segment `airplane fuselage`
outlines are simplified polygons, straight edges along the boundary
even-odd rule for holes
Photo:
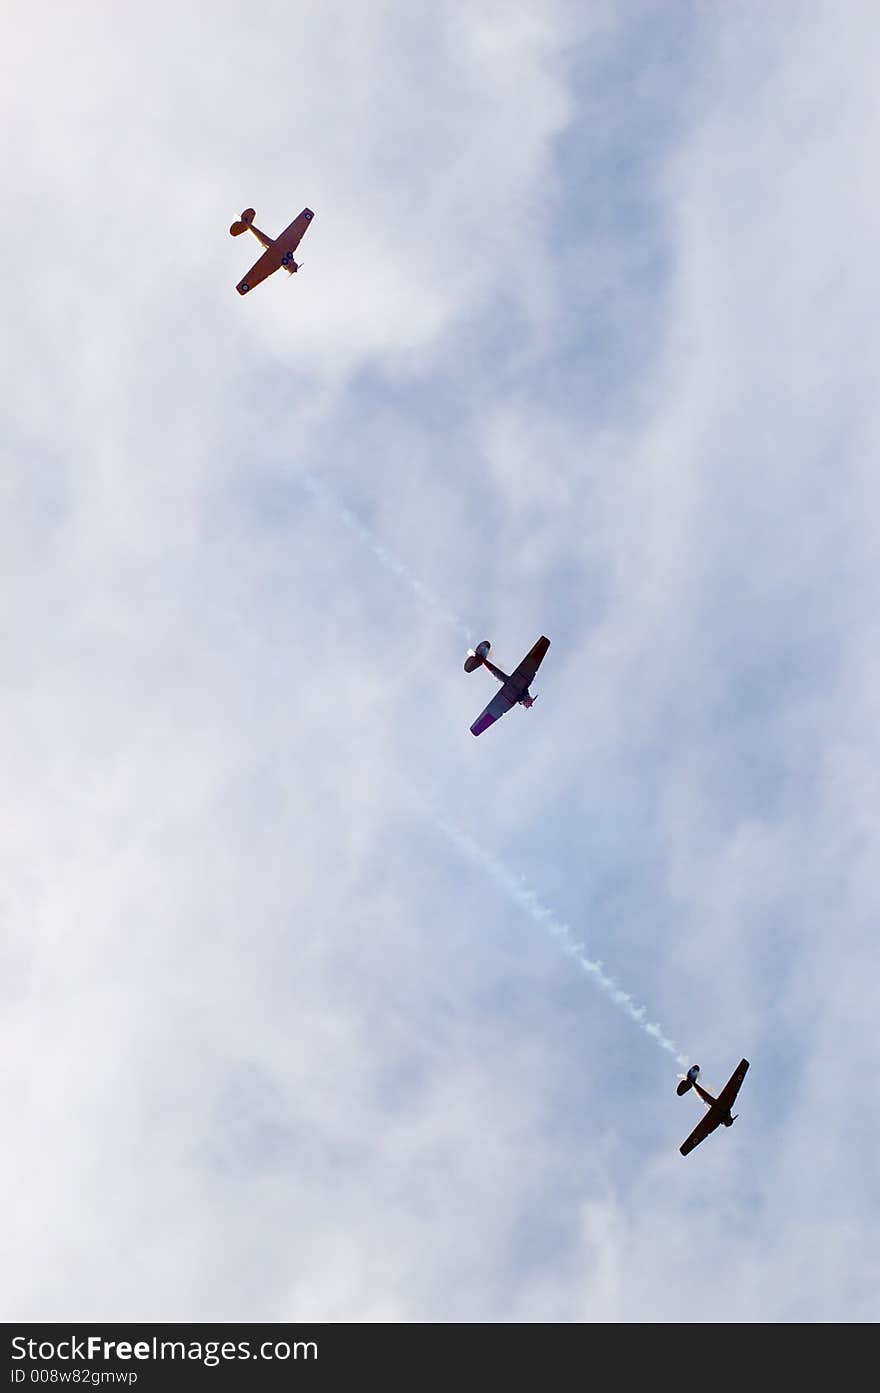
[[[696,1081],[692,1084],[697,1093],[707,1106],[714,1106],[717,1101],[713,1096]]]
[[[510,680],[509,675],[505,673],[499,668],[486,658],[482,657],[482,663],[502,685]]]
[[[274,245],[274,239],[271,239],[251,222],[248,225],[248,229],[267,251]]]
[[[700,1097],[709,1108],[716,1108],[718,1100],[705,1089],[695,1080],[693,1086]],[[731,1126],[734,1120],[729,1109],[721,1118],[721,1123],[726,1126]]]
[[[272,249],[278,239],[272,239],[251,223],[248,229],[257,239],[266,250]],[[298,264],[293,258],[293,254],[289,253],[287,258],[282,260],[282,266],[289,274],[293,274],[297,272],[299,268]]]
[[[511,677],[485,657],[481,658],[482,663],[493,675],[499,683],[503,685],[511,681]],[[528,707],[532,705],[533,701],[527,687],[517,698],[518,703]]]

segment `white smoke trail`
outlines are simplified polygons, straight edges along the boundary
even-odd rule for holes
[[[659,1024],[648,1021],[645,1007],[640,1005],[605,972],[602,962],[589,957],[585,945],[577,939],[569,925],[561,920],[516,876],[501,862],[476,843],[474,839],[435,812],[421,796],[413,792],[420,809],[433,826],[459,851],[470,861],[480,867],[511,901],[524,910],[535,923],[558,942],[563,952],[576,963],[605,996],[680,1064],[687,1067],[689,1060],[663,1032]]]
[[[640,1005],[605,972],[602,962],[589,957],[585,945],[576,939],[569,925],[559,920],[520,879],[482,848],[468,835],[437,814],[418,791],[410,788],[411,795],[423,814],[444,837],[472,862],[480,867],[506,895],[559,943],[563,952],[581,968],[605,996],[680,1064],[687,1067],[690,1061],[662,1031],[659,1025],[648,1021],[645,1007]],[[470,644],[474,634],[458,616],[448,610],[410,570],[407,566],[384,547],[372,532],[324,483],[306,470],[301,477],[305,488],[315,499],[325,503],[339,520],[363,542],[377,561],[408,588],[434,616],[455,628]]]
[[[301,477],[304,487],[316,499],[327,505],[338,519],[364,543],[378,562],[389,572],[403,582],[422,604],[437,617],[457,630],[465,641],[469,643],[473,640],[473,631],[456,615],[447,609],[401,560],[393,555],[352,511],[340,501],[328,487],[306,470]]]

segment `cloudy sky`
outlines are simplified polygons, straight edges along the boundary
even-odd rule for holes
[[[223,4],[162,0],[146,8],[87,1],[52,18],[18,5],[0,93],[6,282],[2,385],[2,757],[6,798],[2,896],[3,1311],[7,1319],[479,1321],[877,1320],[880,1283],[878,1064],[878,489],[880,21],[874,5],[568,3],[484,0]],[[495,684],[461,669],[467,644],[489,636],[500,665],[515,665],[541,632],[552,638],[532,712],[517,710],[476,742],[467,731]],[[752,1061],[737,1122],[683,1161],[677,1150],[702,1108],[674,1095],[679,1053],[720,1086],[743,1054]],[[315,212],[296,280],[273,278],[244,301],[233,290],[260,249],[226,230],[246,205],[274,235],[307,203]]]

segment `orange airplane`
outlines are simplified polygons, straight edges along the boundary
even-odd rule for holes
[[[253,234],[266,250],[236,287],[239,294],[244,295],[282,266],[289,274],[295,274],[299,267],[293,256],[314,215],[309,208],[305,208],[277,239],[273,240],[253,225],[255,209],[245,209],[239,219],[230,226],[230,235],[237,236],[248,230]]]

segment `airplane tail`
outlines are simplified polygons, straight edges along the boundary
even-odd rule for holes
[[[677,1087],[677,1092],[678,1096],[682,1096],[694,1086],[701,1071],[698,1065],[693,1065],[679,1083]]]
[[[235,221],[230,227],[230,235],[237,236],[248,230],[255,216],[255,209],[247,209],[242,212],[240,220]]]
[[[469,673],[473,672],[482,665],[491,647],[489,640],[484,640],[478,645],[476,650],[468,650],[468,654],[464,666],[464,670]]]

